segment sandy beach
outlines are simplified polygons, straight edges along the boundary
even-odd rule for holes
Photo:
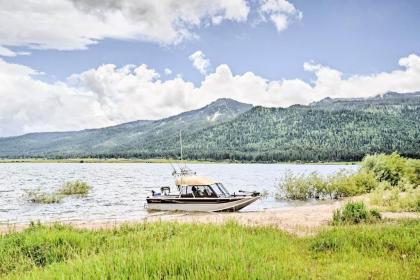
[[[332,217],[334,211],[350,200],[361,200],[366,201],[366,196],[360,196],[347,199],[328,202],[324,204],[292,207],[253,212],[217,213],[199,213],[177,212],[154,212],[145,218],[136,220],[117,220],[93,221],[58,221],[61,223],[68,224],[81,229],[92,229],[92,230],[117,227],[126,224],[134,224],[146,222],[160,222],[199,223],[207,223],[222,224],[233,221],[243,225],[252,226],[268,226],[277,228],[299,236],[312,235],[328,225]],[[380,212],[384,218],[393,219],[409,218],[420,219],[420,214],[411,212]],[[28,224],[4,224],[0,226],[0,233],[4,234],[15,231],[20,231],[28,227]]]

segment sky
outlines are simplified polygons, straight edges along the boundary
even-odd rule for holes
[[[295,104],[308,104],[326,97],[369,97],[389,91],[406,92],[420,91],[420,2],[415,0],[371,0],[317,0],[191,0],[187,1],[171,0],[78,0],[12,1],[0,0],[0,137],[18,135],[33,132],[75,130],[108,126],[141,119],[157,119],[201,107],[219,98],[225,97],[256,105],[275,107],[285,107]]]

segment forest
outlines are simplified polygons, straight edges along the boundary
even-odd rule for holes
[[[56,159],[69,158],[137,158],[141,159],[162,158],[180,159],[179,131],[182,131],[184,158],[192,160],[255,162],[272,162],[295,161],[313,162],[326,161],[359,161],[367,154],[399,152],[402,156],[420,159],[420,93],[388,93],[383,95],[365,99],[325,99],[307,106],[297,105],[286,108],[269,108],[258,106],[254,107],[229,99],[218,100],[203,108],[161,120],[153,121],[140,121],[102,129],[57,133],[40,133],[0,139],[0,158],[35,158],[39,157]],[[216,114],[222,116],[215,121],[209,121]]]

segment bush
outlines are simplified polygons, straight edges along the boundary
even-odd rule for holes
[[[91,187],[86,183],[79,180],[68,182],[67,182],[63,185],[61,187],[57,192],[58,194],[63,195],[83,195],[81,196],[87,195]]]
[[[284,178],[279,184],[279,191],[276,195],[276,198],[280,198],[284,197],[288,199],[297,200],[305,200],[311,198],[313,195],[313,188],[311,180],[312,176],[306,176],[303,174],[297,175],[289,171],[288,171],[284,177]]]
[[[36,189],[38,190],[31,191],[27,191],[26,194],[28,201],[33,202],[31,203],[49,204],[58,203],[61,201],[62,197],[61,195],[58,195],[54,193],[50,194],[41,192],[40,189]]]
[[[360,195],[371,191],[377,187],[378,183],[375,178],[373,172],[361,172],[350,174],[344,172],[340,172],[329,178],[330,189],[332,190],[335,197],[347,197],[351,196]]]
[[[399,211],[420,212],[420,188],[415,188],[411,185],[406,188],[405,192],[401,192],[398,188],[389,189],[389,184],[385,184],[381,183],[379,187],[369,195],[369,203],[373,205],[378,206],[384,210],[389,211]]]
[[[291,172],[288,172],[278,186],[277,198],[283,198],[298,200],[306,200],[311,198],[320,199],[324,199],[328,197],[332,199],[343,197],[353,196],[363,194],[369,192],[377,187],[378,183],[376,180],[373,172],[360,172],[352,174],[345,171],[341,171],[333,175],[326,177],[322,177],[315,172],[308,175],[296,175]]]
[[[342,208],[335,211],[333,215],[333,222],[332,220],[333,225],[349,224],[370,223],[381,219],[380,213],[376,210],[368,210],[363,202],[349,202]]]
[[[396,186],[404,179],[411,183],[418,183],[418,173],[420,172],[419,167],[419,161],[413,160],[409,160],[405,158],[394,152],[390,155],[381,154],[377,155],[368,155],[363,159],[362,164],[362,170],[369,172],[373,172],[375,176],[378,181],[384,181],[389,182],[392,186]]]
[[[42,192],[38,189],[34,191],[27,191],[26,194],[27,198],[30,202],[46,204],[59,203],[64,196],[71,195],[77,195],[84,196],[88,193],[91,188],[88,184],[79,180],[67,182],[60,187],[56,192],[52,193],[46,193]]]

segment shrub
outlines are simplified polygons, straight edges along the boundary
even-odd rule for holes
[[[326,177],[322,177],[317,173],[312,173],[308,175],[296,175],[289,171],[284,178],[279,184],[278,189],[277,198],[283,197],[288,199],[305,200],[312,198],[319,199],[329,198],[333,199],[363,194],[375,189],[378,184],[373,173],[374,172],[360,172],[352,174],[345,171],[341,171],[333,175]]]
[[[329,178],[328,182],[331,186],[328,188],[331,190],[335,197],[346,197],[358,195],[366,193],[371,191],[377,187],[378,183],[375,178],[373,172],[362,172],[358,172],[353,174],[349,174],[345,172],[340,172],[330,177]]]
[[[381,219],[380,213],[376,210],[368,210],[363,202],[348,202],[344,207],[335,211],[333,215],[333,222],[332,220],[333,225],[348,224],[370,223]]]
[[[375,176],[378,181],[385,181],[389,182],[393,186],[397,186],[401,180],[405,179],[412,183],[416,183],[418,176],[416,173],[420,172],[415,170],[419,163],[413,160],[409,160],[401,156],[395,152],[390,155],[381,154],[377,155],[368,155],[363,159],[362,164],[362,170],[369,172],[373,172]]]
[[[67,182],[63,185],[61,187],[57,192],[58,194],[65,195],[87,195],[91,187],[86,183],[79,180],[75,180],[77,181],[73,181]]]
[[[39,190],[41,189],[36,189],[38,190],[31,191],[27,191],[26,194],[28,201],[33,202],[31,203],[49,204],[58,203],[61,201],[62,197],[61,195],[58,195],[54,193],[50,194],[51,193],[44,193]]]
[[[299,200],[305,200],[311,197],[313,192],[310,179],[308,181],[308,177],[302,174],[298,175],[288,171],[281,182],[279,183],[278,190],[279,191],[276,195],[276,198],[280,198],[284,197],[288,199]]]

